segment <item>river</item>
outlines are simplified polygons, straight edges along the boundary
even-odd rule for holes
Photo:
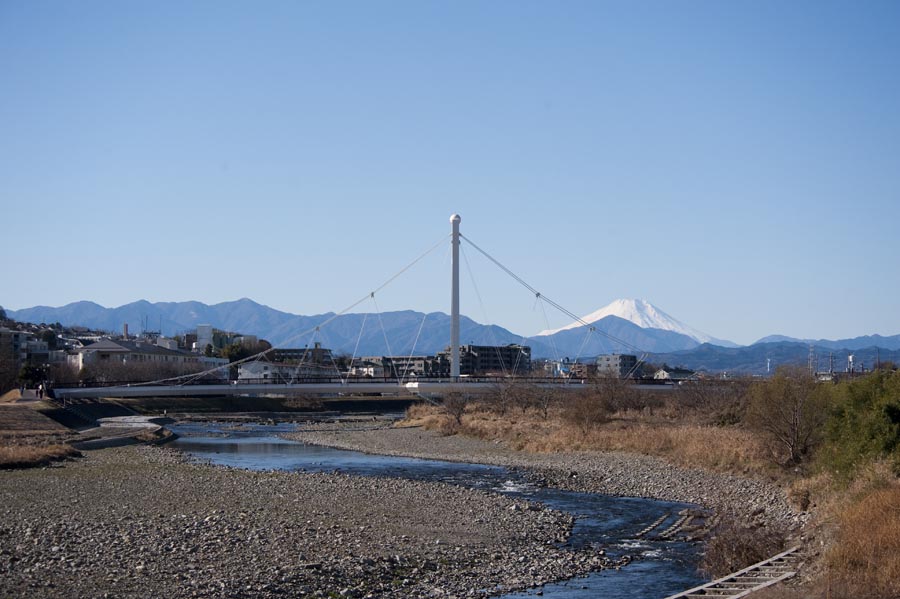
[[[652,523],[663,519],[653,531],[661,531],[678,519],[680,510],[695,507],[688,504],[574,492],[534,486],[523,473],[503,467],[366,454],[305,444],[280,438],[279,434],[297,430],[297,425],[284,423],[272,425],[239,425],[212,423],[183,423],[169,427],[180,437],[170,445],[201,460],[221,465],[257,470],[286,470],[316,472],[338,471],[349,474],[436,481],[488,490],[540,502],[550,507],[573,514],[577,520],[566,546],[579,547],[588,545],[605,550],[610,557],[633,556],[633,561],[619,570],[609,570],[523,592],[503,595],[504,599],[516,599],[534,596],[538,592],[551,599],[589,599],[662,598],[705,582],[697,571],[701,547],[699,543],[665,539],[651,534],[638,538],[638,533]]]

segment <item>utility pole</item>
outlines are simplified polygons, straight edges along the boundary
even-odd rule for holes
[[[452,253],[451,264],[452,274],[451,297],[451,381],[459,381],[460,371],[459,338],[459,226],[461,218],[458,214],[454,214],[450,217],[451,227],[451,245]]]

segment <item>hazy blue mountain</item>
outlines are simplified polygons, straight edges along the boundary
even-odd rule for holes
[[[210,324],[219,329],[256,335],[269,341],[278,347],[302,347],[317,341],[339,352],[353,353],[355,348],[358,355],[407,354],[415,348],[416,353],[435,353],[449,345],[449,315],[442,313],[425,314],[413,311],[402,311],[379,314],[346,314],[336,318],[316,332],[314,328],[333,318],[333,313],[307,316],[286,313],[244,298],[239,300],[210,305],[194,301],[152,303],[142,300],[114,308],[106,308],[90,302],[79,302],[57,308],[39,307],[10,312],[11,318],[31,322],[60,322],[66,325],[77,325],[117,332],[127,323],[132,334],[147,330],[158,330],[169,336],[193,331],[198,324]],[[551,335],[523,337],[498,326],[479,324],[463,315],[460,333],[462,343],[489,344],[524,343],[531,346],[533,357],[583,357],[612,352],[629,352],[631,346],[646,351],[674,351],[696,347],[699,343],[687,335],[669,330],[645,328],[617,316],[608,316],[593,323],[593,333],[587,327],[562,330]],[[623,340],[625,344],[611,340],[609,336]]]
[[[654,353],[646,359],[655,364],[666,363],[671,366],[681,366],[695,370],[718,374],[724,372],[739,374],[765,375],[781,366],[807,366],[809,355],[809,344],[801,342],[779,341],[778,342],[758,343],[751,346],[735,348],[726,348],[709,344],[703,344],[693,349],[683,351],[666,353]],[[859,349],[845,348],[838,349],[814,344],[813,349],[818,371],[828,371],[833,357],[835,371],[839,372],[847,370],[848,356],[852,353],[857,367],[863,366],[867,369],[873,368],[876,361],[900,363],[900,350],[872,347]],[[767,359],[769,364],[767,371]]]
[[[115,332],[122,332],[124,323],[128,323],[130,333],[135,334],[144,330],[158,330],[169,336],[193,331],[198,324],[209,324],[220,329],[254,335],[267,340],[277,347],[302,347],[318,341],[337,352],[363,355],[408,354],[414,350],[418,354],[433,354],[449,346],[450,328],[449,315],[441,313],[424,314],[412,311],[387,312],[380,314],[346,314],[335,318],[316,332],[316,328],[334,317],[334,313],[306,316],[282,312],[244,298],[236,301],[209,305],[194,301],[152,303],[142,300],[114,308],[105,308],[91,302],[78,302],[57,308],[43,306],[8,312],[9,318],[29,322],[59,322],[68,326],[78,325]],[[535,355],[552,355],[542,342],[524,338],[498,326],[480,324],[462,315],[460,325],[461,343],[491,344],[525,343],[532,346]]]
[[[799,339],[781,335],[770,335],[759,340],[754,344],[761,344],[777,342],[789,342],[800,343],[833,349],[846,349],[853,350],[877,347],[892,350],[900,350],[900,334],[891,336],[884,336],[877,334],[837,340],[817,339]]]

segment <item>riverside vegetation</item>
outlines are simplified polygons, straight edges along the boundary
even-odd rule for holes
[[[789,536],[801,538],[811,560],[803,577],[792,585],[767,591],[766,597],[852,597],[896,598],[900,593],[900,370],[886,369],[836,384],[817,383],[803,370],[782,370],[766,381],[706,381],[681,385],[670,393],[638,390],[618,380],[597,379],[583,391],[560,393],[523,385],[506,385],[489,398],[469,400],[461,396],[449,396],[442,407],[418,406],[408,411],[407,420],[446,435],[463,435],[504,442],[525,452],[620,451],[658,456],[679,465],[769,480],[781,486],[797,511],[807,513],[802,529],[794,531],[742,521],[723,523],[709,541],[704,567],[712,574],[724,574],[774,554],[786,545]]]

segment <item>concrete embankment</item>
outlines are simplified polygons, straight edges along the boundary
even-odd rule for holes
[[[172,432],[165,428],[165,424],[172,424],[174,420],[163,417],[139,416],[134,415],[117,417],[102,418],[98,420],[99,427],[82,431],[81,435],[84,440],[77,440],[70,443],[77,450],[96,450],[144,443],[157,444],[164,443],[172,440],[176,437]]]

